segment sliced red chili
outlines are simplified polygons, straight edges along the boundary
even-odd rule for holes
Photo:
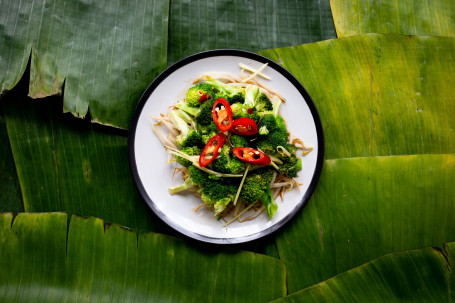
[[[212,137],[208,142],[202,151],[199,158],[199,164],[201,167],[205,167],[215,159],[216,159],[219,154],[220,149],[221,149],[224,144],[225,140],[225,136],[224,133],[218,133],[218,134]]]
[[[223,98],[218,98],[215,102],[212,109],[212,116],[213,120],[219,129],[223,132],[227,131],[231,128],[233,120],[233,117],[232,110],[228,102]]]
[[[232,124],[230,131],[238,135],[248,136],[256,134],[258,131],[257,125],[253,119],[249,118],[241,117],[243,118],[236,119]]]
[[[209,96],[206,92],[202,91],[198,91],[198,92],[201,96],[198,100],[198,102],[202,102],[208,99],[209,97]]]
[[[263,153],[253,148],[247,147],[237,147],[233,149],[233,151],[234,155],[244,162],[251,164],[258,165],[267,165],[271,163],[271,161],[270,157]]]

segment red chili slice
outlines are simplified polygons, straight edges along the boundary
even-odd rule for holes
[[[224,133],[218,133],[218,134],[212,137],[208,142],[202,151],[199,158],[199,164],[201,167],[205,167],[215,159],[216,159],[219,154],[219,150],[223,146],[225,141],[225,137]]]
[[[267,165],[271,163],[271,161],[270,157],[263,153],[253,148],[247,147],[237,147],[233,149],[233,151],[234,155],[244,162],[251,164],[258,165]]]
[[[215,102],[212,109],[212,116],[213,120],[219,129],[223,132],[227,131],[231,128],[233,120],[233,117],[232,110],[228,102],[223,98],[218,98]]]
[[[198,102],[202,102],[208,99],[209,97],[209,96],[206,92],[202,91],[198,91],[198,92],[201,96],[198,100]]]
[[[236,119],[232,124],[230,131],[238,135],[248,136],[256,134],[258,131],[257,125],[253,119],[249,118],[241,117],[243,118]]]

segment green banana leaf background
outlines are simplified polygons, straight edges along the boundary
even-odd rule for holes
[[[455,302],[455,39],[455,0],[416,1],[368,0],[234,1],[184,0],[88,1],[6,0],[0,2],[0,302],[208,302]],[[145,89],[164,68],[192,53],[215,48],[236,48],[260,53],[286,67],[308,90],[320,114],[325,136],[325,159],[320,181],[309,203],[283,228],[267,238],[228,247],[200,243],[183,237],[163,224],[146,205],[135,188],[128,166],[127,130],[134,108]]]

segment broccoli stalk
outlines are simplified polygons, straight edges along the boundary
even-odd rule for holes
[[[245,101],[243,107],[244,109],[255,108],[256,104],[258,98],[260,93],[259,88],[258,86],[249,84],[249,85],[246,86],[245,91]]]
[[[189,106],[187,102],[181,101],[176,104],[176,107],[182,110],[190,115],[194,117],[198,114],[200,108],[194,107]]]
[[[272,105],[272,111],[275,116],[278,116],[279,109],[282,102],[277,96],[273,96],[271,101]]]
[[[177,136],[176,141],[179,146],[186,147],[197,146],[202,144],[201,137],[199,133],[195,130],[191,128],[188,124],[182,117],[182,112],[179,113],[180,110],[173,110],[169,112],[169,117],[175,128],[176,128],[180,131],[180,135]]]
[[[273,197],[270,187],[269,185],[265,190],[263,194],[260,199],[264,205],[267,211],[269,218],[272,219],[274,215],[278,208],[278,206],[276,202]]]
[[[172,195],[188,189],[194,187],[195,185],[190,177],[188,177],[183,184],[178,185],[174,186],[168,188],[169,193]]]

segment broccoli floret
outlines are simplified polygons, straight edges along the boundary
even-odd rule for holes
[[[230,138],[230,142],[233,147],[249,147],[249,143],[247,139],[243,136],[238,135],[234,134],[231,134]]]
[[[273,154],[277,152],[276,148],[279,146],[283,146],[283,147],[287,146],[288,137],[287,134],[287,129],[284,120],[281,116],[276,116],[276,127],[274,131],[268,132],[270,133],[259,140],[256,146],[268,154]]]
[[[235,118],[236,117],[240,117],[243,113],[244,111],[243,106],[242,104],[237,102],[231,105],[231,109],[233,114],[234,120]]]
[[[222,97],[226,99],[230,105],[239,102],[239,103],[243,103],[245,99],[245,88],[238,86],[228,85],[220,81],[213,79],[208,79],[207,81],[206,79],[206,84],[211,86],[213,90],[217,93],[217,97]]]
[[[215,102],[215,99],[209,99],[200,106],[200,109],[198,113],[195,117],[196,122],[201,125],[206,125],[204,126],[210,125],[212,121],[213,123],[212,112],[213,106]]]
[[[238,119],[242,117],[250,118],[254,120],[257,124],[260,120],[261,116],[254,107],[249,112],[247,107],[246,109],[243,104],[237,103],[233,103],[235,104],[231,105],[231,109],[233,114],[233,118],[234,120]]]
[[[194,107],[198,107],[200,106],[202,101],[212,98],[213,100],[214,96],[214,93],[210,85],[201,83],[199,83],[192,87],[187,91],[185,99],[189,106]]]
[[[273,105],[272,103],[264,93],[261,93],[259,96],[255,106],[258,111],[272,111],[273,109]]]
[[[181,149],[181,152],[191,156],[196,156],[200,155],[201,151],[197,146],[193,146],[191,147],[185,147]],[[188,167],[192,165],[192,162],[187,159],[177,156],[176,158],[178,163],[182,165],[183,166]]]
[[[279,165],[279,169],[280,173],[286,173],[289,177],[293,178],[296,177],[298,172],[302,169],[302,164],[301,159],[292,154],[292,156],[283,161],[283,164]]]
[[[185,120],[184,121],[178,112],[181,110],[172,110],[169,114],[170,119],[173,124],[180,132],[176,139],[177,144],[182,147],[186,147],[197,146],[202,144],[201,136],[195,129],[191,128]]]
[[[201,198],[205,204],[214,205],[215,212],[215,216],[222,212],[229,203],[229,202],[233,201],[236,195],[238,187],[238,184],[231,180],[226,180],[226,178],[219,178],[216,180],[211,179],[209,174],[206,173],[193,166],[189,166],[190,177],[192,182],[200,187],[202,193]]]
[[[209,178],[209,174],[193,166],[190,166],[188,167],[190,176],[193,181],[193,183],[198,185],[202,187],[208,182]]]
[[[278,151],[275,149],[279,146],[286,146],[287,142],[287,135],[284,135],[278,131],[274,131],[257,142],[257,147],[267,154],[274,154]]]
[[[287,144],[289,145],[285,146],[286,149],[289,153],[294,154],[296,153],[297,149],[297,147],[296,146],[292,144]]]
[[[222,182],[218,181],[210,180],[211,182],[203,186],[201,198],[206,204],[212,205],[216,203],[225,199],[230,199],[228,200],[233,201],[235,197],[237,192],[238,186],[235,185],[228,182]]]
[[[233,119],[235,120],[243,117],[247,118],[251,118],[252,119],[256,122],[256,124],[260,122],[261,117],[257,111],[255,110],[252,111],[250,115],[247,110],[244,111],[236,112],[236,114],[233,113]]]
[[[258,124],[259,134],[262,135],[267,135],[271,132],[275,131],[277,127],[277,122],[275,116],[272,114],[265,114],[262,118]]]
[[[195,186],[194,182],[193,184],[191,177],[187,178],[183,184],[171,187],[168,188],[168,190],[171,195],[173,195],[179,192],[186,190]]]
[[[262,135],[268,135],[269,133],[269,131],[266,126],[261,126],[258,131],[259,134]]]
[[[217,159],[212,162],[213,170],[224,173],[234,174],[238,174],[244,172],[246,168],[244,162],[235,157],[231,157],[231,149],[226,143],[222,148],[222,149]]]
[[[269,166],[266,166],[248,173],[246,177],[240,193],[240,197],[245,203],[252,204],[261,199],[267,189],[270,185],[274,173],[274,169]]]
[[[218,128],[214,122],[213,121],[208,125],[203,125],[197,124],[197,131],[201,134],[202,142],[205,144],[207,144],[210,139],[218,133],[220,132]]]

